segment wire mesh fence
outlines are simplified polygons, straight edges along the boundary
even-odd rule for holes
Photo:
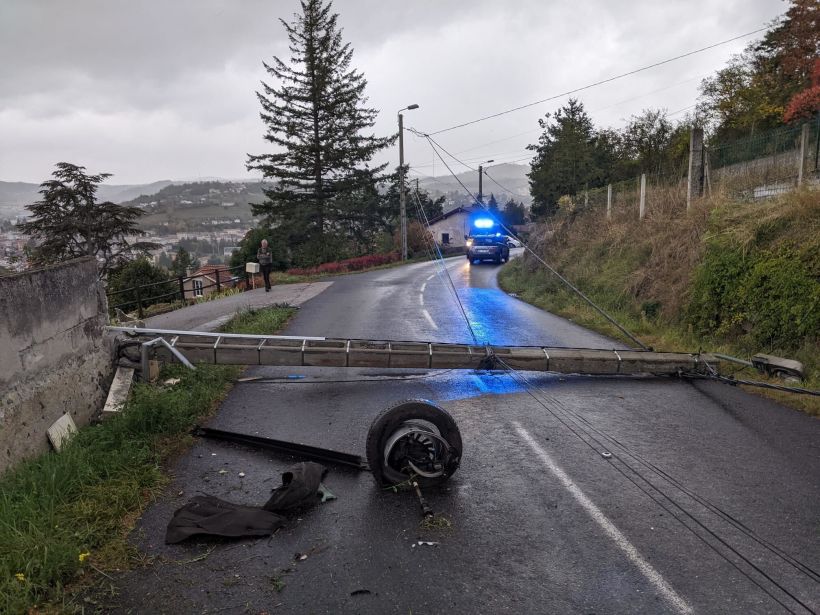
[[[820,139],[820,114],[816,119],[801,125],[782,127],[728,143],[711,142],[695,156],[691,184],[689,180],[689,165],[668,169],[663,172],[647,174],[611,184],[582,191],[565,204],[563,209],[573,211],[597,211],[615,222],[661,215],[669,216],[686,211],[688,204],[702,196],[721,194],[734,199],[753,200],[766,198],[793,190],[800,184],[820,186],[820,171],[818,167],[818,143]]]

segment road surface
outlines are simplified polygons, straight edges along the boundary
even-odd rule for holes
[[[432,506],[452,521],[451,529],[420,529],[418,504],[410,494],[379,491],[370,475],[332,467],[326,483],[339,498],[305,513],[270,539],[225,542],[201,540],[174,546],[163,545],[164,529],[174,510],[199,491],[241,503],[262,504],[291,460],[236,446],[201,440],[173,468],[174,478],[165,495],[147,510],[133,535],[136,546],[155,559],[153,565],[117,578],[116,612],[195,613],[595,613],[807,613],[820,610],[820,526],[820,421],[724,385],[645,377],[598,378],[529,373],[515,378],[503,373],[393,371],[255,367],[245,373],[262,379],[236,385],[210,426],[362,453],[371,418],[395,401],[417,396],[437,401],[455,416],[466,444],[461,468],[444,489],[426,493]],[[336,278],[331,286],[304,305],[285,333],[347,337],[470,342],[463,316],[434,264],[425,263]],[[447,266],[480,342],[610,348],[621,345],[505,295],[496,285],[494,265],[468,266],[464,259],[448,259]]]

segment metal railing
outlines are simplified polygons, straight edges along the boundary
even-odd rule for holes
[[[243,265],[225,269],[215,269],[211,272],[204,272],[197,275],[185,276],[179,276],[162,281],[122,289],[106,291],[110,310],[119,309],[126,311],[136,309],[138,318],[143,319],[144,311],[148,306],[158,303],[160,299],[171,299],[176,298],[183,303],[190,299],[198,299],[206,296],[204,292],[206,289],[215,288],[216,292],[221,292],[223,288],[239,288],[244,281],[244,290],[250,290],[250,276]],[[123,295],[127,293],[134,293],[135,298],[118,303],[114,303],[114,297]],[[203,281],[206,276],[215,278],[213,282],[193,287],[193,280]],[[146,294],[145,290],[158,288],[161,290],[160,294]],[[185,288],[185,282],[192,281],[191,288]],[[173,285],[177,285],[173,291],[166,290]],[[230,274],[226,279],[225,274]]]

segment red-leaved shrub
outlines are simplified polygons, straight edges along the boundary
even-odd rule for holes
[[[293,275],[310,275],[333,274],[358,271],[398,261],[401,257],[396,251],[391,253],[367,255],[338,261],[323,263],[317,266],[308,268],[292,268],[286,272]]]

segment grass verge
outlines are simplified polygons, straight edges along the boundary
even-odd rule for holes
[[[185,451],[192,441],[188,433],[192,426],[214,411],[242,369],[236,366],[199,365],[195,372],[174,364],[164,369],[158,384],[136,383],[122,412],[99,423],[83,427],[60,453],[49,452],[20,464],[0,477],[0,613],[79,612],[84,608],[75,602],[77,593],[65,588],[77,589],[105,579],[105,573],[127,568],[140,559],[126,539],[143,509],[160,494],[168,479],[164,467],[172,457]],[[225,326],[232,332],[277,333],[296,310],[287,306],[276,306],[239,314]],[[161,383],[172,376],[181,380],[170,387]]]
[[[820,193],[809,191],[797,191],[767,202],[741,203],[720,199],[702,203],[687,214],[667,210],[645,220],[607,220],[597,211],[583,212],[554,221],[555,232],[534,249],[644,343],[660,350],[692,352],[701,349],[746,358],[759,351],[802,361],[808,377],[801,386],[820,390],[820,331],[817,326],[820,304]],[[520,258],[503,267],[498,279],[502,288],[528,302],[591,329],[620,340],[623,335],[531,258]],[[820,398],[748,387],[750,391],[820,417]],[[736,377],[754,380],[767,380],[753,370],[742,370]]]

